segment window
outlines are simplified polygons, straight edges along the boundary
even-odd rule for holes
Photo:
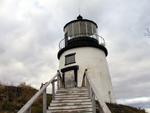
[[[69,54],[65,56],[65,65],[66,65],[70,64],[75,63],[75,53],[71,53],[73,54]]]

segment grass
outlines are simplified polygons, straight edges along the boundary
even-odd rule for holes
[[[39,90],[37,90],[34,88],[28,85],[22,84],[16,87],[17,86],[9,86],[1,85],[0,83],[0,113],[16,113],[30,98]],[[32,113],[42,113],[42,96],[40,96],[37,100],[32,106]],[[51,95],[49,94],[47,94],[47,103],[49,104],[51,100]]]

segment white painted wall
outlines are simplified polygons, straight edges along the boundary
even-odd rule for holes
[[[101,95],[105,102],[115,102],[115,100],[113,96],[113,93],[111,79],[109,73],[108,67],[105,55],[103,51],[99,49],[92,47],[79,47],[81,48],[76,48],[65,51],[61,56],[59,62],[59,69],[65,68],[66,67],[75,65],[79,65],[78,76],[78,86],[81,86],[82,81],[83,77],[84,71],[86,68],[89,70],[87,71],[91,81],[93,82],[98,91]],[[65,66],[65,55],[71,54],[72,53],[76,53],[75,58],[76,63],[68,65]],[[109,95],[109,90],[111,93],[111,95]]]

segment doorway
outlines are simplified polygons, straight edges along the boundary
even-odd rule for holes
[[[65,86],[65,88],[72,88],[76,86],[76,82],[78,81],[75,81],[75,77],[74,70],[70,70],[70,71],[65,72],[64,80]]]
[[[79,86],[76,84],[78,84],[77,77],[78,66],[70,66],[72,67],[68,67],[61,69],[62,74],[63,72],[62,76],[63,80],[64,88],[71,88]]]

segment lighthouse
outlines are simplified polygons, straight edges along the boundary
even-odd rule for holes
[[[105,46],[105,41],[102,37],[98,35],[97,30],[98,32],[98,26],[94,21],[86,19],[79,15],[76,20],[73,20],[67,23],[64,27],[64,38],[60,41],[59,46],[59,50],[57,56],[59,60],[59,70],[61,74],[62,80],[64,84],[64,88],[68,89],[71,88],[82,87],[82,84],[85,72],[87,72],[88,75],[90,80],[98,93],[99,98],[102,98],[104,102],[112,103],[116,102],[115,101],[113,93],[111,79],[110,75],[106,58],[108,54],[107,48]]]
[[[94,21],[86,19],[79,15],[76,20],[73,20],[67,23],[64,27],[64,38],[60,41],[59,46],[59,50],[57,56],[59,60],[59,68],[55,76],[47,82],[41,86],[40,90],[20,109],[18,113],[24,113],[31,112],[31,107],[34,101],[43,93],[43,113],[112,113],[106,103],[115,103],[114,95],[113,93],[111,80],[109,72],[108,65],[106,59],[108,52],[105,46],[105,42],[103,38],[97,34],[98,25]],[[52,100],[48,108],[47,106],[47,101],[46,88],[51,84],[52,86]]]

